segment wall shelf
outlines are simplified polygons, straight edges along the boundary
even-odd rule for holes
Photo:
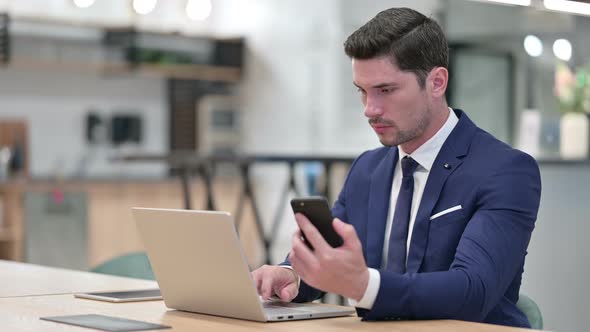
[[[228,82],[236,82],[241,79],[244,42],[243,38],[221,39],[209,36],[189,36],[171,33],[140,31],[130,27],[118,27],[114,28],[80,25],[66,22],[13,18],[6,14],[0,14],[0,62],[4,63],[6,68],[14,68],[26,70],[61,71],[80,73],[91,73],[109,75],[131,75],[177,79]]]
[[[237,68],[213,66],[201,65],[189,65],[181,64],[177,65],[171,64],[142,64],[137,67],[137,72],[141,75],[160,76],[177,79],[186,79],[210,81],[231,82],[236,82],[240,80],[241,76],[241,70]]]
[[[126,63],[122,62],[117,63],[113,62],[109,63],[100,63],[80,62],[68,61],[70,62],[44,60],[27,57],[19,57],[17,58],[11,58],[9,66],[11,68],[30,70],[64,71],[82,73],[86,72],[91,73],[121,74],[130,72],[130,65]]]

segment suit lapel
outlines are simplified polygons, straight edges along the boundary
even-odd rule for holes
[[[467,154],[471,140],[477,128],[465,114],[459,110],[455,110],[459,119],[459,121],[443,145],[436,158],[430,171],[414,224],[407,261],[407,273],[413,273],[418,272],[423,260],[427,245],[429,230],[431,213],[440,196],[442,190],[447,179],[461,164],[465,155]]]
[[[366,243],[367,263],[370,268],[380,268],[382,256],[383,245],[390,199],[392,181],[394,172],[394,168],[398,159],[398,152],[397,148],[391,148],[385,157],[379,164],[371,176],[370,189],[368,208],[367,236]]]

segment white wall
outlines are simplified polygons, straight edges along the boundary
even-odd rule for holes
[[[334,101],[339,97],[335,92],[333,69],[334,64],[333,53],[334,46],[339,47],[339,20],[336,1],[276,1],[268,0],[243,2],[238,0],[223,2],[222,13],[218,19],[216,31],[222,35],[245,34],[248,46],[246,75],[241,91],[246,131],[245,150],[255,152],[310,152],[322,146],[322,133],[327,124],[324,115],[334,108]]]

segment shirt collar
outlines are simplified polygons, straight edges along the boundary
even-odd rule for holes
[[[449,115],[446,121],[436,134],[423,144],[410,155],[418,164],[429,172],[442,146],[458,122],[458,118],[452,109],[449,106]],[[400,148],[399,149],[399,158],[400,160],[404,157],[409,155]]]

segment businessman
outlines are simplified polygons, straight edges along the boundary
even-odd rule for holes
[[[527,248],[538,212],[541,190],[539,169],[533,158],[501,142],[475,125],[463,111],[449,108],[445,96],[448,80],[448,44],[440,26],[433,20],[411,9],[393,8],[382,12],[349,36],[344,45],[345,51],[352,61],[353,84],[358,88],[368,122],[384,146],[361,154],[352,165],[342,190],[332,210],[334,228],[345,241],[339,248],[331,248],[305,216],[295,215],[300,231],[294,234],[288,260],[280,266],[264,266],[252,272],[260,293],[265,298],[275,295],[286,301],[310,301],[318,298],[324,290],[348,297],[364,320],[404,319],[456,319],[524,327],[530,326],[526,316],[516,307]],[[302,240],[301,233],[305,234],[315,250],[310,250]]]

